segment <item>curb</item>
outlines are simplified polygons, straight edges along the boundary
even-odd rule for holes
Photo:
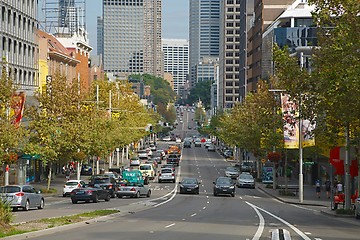
[[[327,207],[326,205],[313,203],[304,203],[296,202],[285,200],[284,199],[274,195],[268,192],[261,187],[256,187],[264,193],[284,203],[299,205],[312,206],[316,206]]]

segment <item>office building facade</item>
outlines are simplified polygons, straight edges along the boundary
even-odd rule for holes
[[[189,75],[189,44],[187,40],[183,39],[162,39],[162,47],[164,58],[164,73],[171,73],[173,78],[174,90],[178,95],[179,93],[180,87],[185,85],[187,78],[188,73]]]
[[[117,75],[126,75],[147,73],[158,76],[162,76],[161,37],[161,0],[103,0],[103,61],[105,71]]]
[[[104,49],[103,50],[104,45],[104,41],[103,38],[104,34],[103,29],[103,18],[99,16],[97,18],[97,55],[103,55]]]
[[[6,66],[8,74],[13,80],[15,84],[19,86],[19,91],[23,91],[27,95],[33,95],[34,91],[38,89],[39,85],[38,78],[38,44],[36,40],[36,30],[38,26],[37,18],[38,4],[36,0],[25,1],[1,0],[0,3],[0,34],[1,38],[0,45],[0,54],[1,58],[0,65],[1,67]]]
[[[220,109],[232,108],[235,103],[239,101],[239,65],[240,67],[239,58],[240,36],[240,0],[221,0],[220,24],[220,38],[219,73],[218,92],[218,104]]]
[[[200,61],[202,57],[219,57],[219,41],[220,19],[220,4],[221,0],[189,0],[190,5],[189,28],[189,61],[190,73],[191,85],[194,86],[198,80],[196,78],[196,66]]]

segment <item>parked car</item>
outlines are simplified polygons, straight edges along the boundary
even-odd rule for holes
[[[180,183],[179,181],[180,190],[180,194],[187,193],[192,193],[199,194],[199,181],[195,178],[183,178]]]
[[[74,189],[71,193],[71,200],[73,204],[79,203],[77,202],[79,201],[83,201],[88,202],[92,201],[92,202],[96,203],[100,200],[110,201],[111,195],[107,189],[101,187],[97,184],[96,184],[92,187],[88,187],[78,188]]]
[[[243,172],[251,172],[253,168],[253,162],[242,162],[240,166],[240,170]]]
[[[231,150],[225,150],[223,154],[226,159],[234,157],[233,156],[233,151]]]
[[[70,180],[66,182],[63,188],[63,197],[70,196],[72,190],[76,189],[77,188],[85,187],[86,185],[86,183],[82,180]]]
[[[226,167],[225,172],[225,177],[230,177],[228,178],[236,179],[239,175],[239,171],[236,167],[230,166],[228,167]]]
[[[105,175],[101,174],[99,175],[93,175],[89,180],[89,187],[100,187],[108,191],[109,192],[111,197],[113,198],[116,196],[117,184],[115,178]]]
[[[233,197],[235,197],[235,187],[233,182],[231,178],[227,177],[218,177],[214,183],[213,181],[214,186],[213,190],[213,194],[214,196],[223,195],[230,195]]]
[[[216,150],[215,146],[212,144],[210,144],[207,149],[209,150],[207,151],[210,151],[215,152]]]
[[[126,183],[125,186],[120,186],[116,194],[118,198],[123,198],[121,197],[127,196],[136,198],[140,198],[142,196],[150,197],[151,195],[151,190],[146,186],[141,183]]]
[[[45,204],[44,198],[40,191],[37,192],[33,186],[29,185],[9,185],[7,186],[1,186],[0,189],[0,199],[3,201],[7,202],[13,210],[18,210],[16,209],[21,208],[25,211],[27,211],[31,208],[34,208],[43,209]]]
[[[360,198],[357,198],[355,201],[355,215],[356,219],[360,219]]]
[[[255,181],[252,175],[247,173],[241,173],[237,179],[236,183],[237,187],[244,187],[255,188]]]
[[[81,175],[92,175],[92,170],[93,172],[92,165],[90,164],[83,164],[81,168]]]
[[[164,181],[169,181],[175,183],[175,173],[173,169],[171,168],[162,168],[159,173],[158,180],[159,183],[166,182]]]

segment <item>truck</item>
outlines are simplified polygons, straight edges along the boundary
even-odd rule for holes
[[[148,185],[149,183],[149,177],[146,176],[144,177],[140,170],[138,170],[132,169],[134,170],[124,171],[122,173],[122,182],[125,183],[139,184]]]

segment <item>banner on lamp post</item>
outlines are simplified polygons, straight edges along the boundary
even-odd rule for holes
[[[299,149],[299,107],[294,101],[290,100],[290,96],[287,94],[281,94],[282,118],[283,122],[284,144],[284,148],[291,149]],[[305,119],[301,119],[302,127],[302,131],[301,135],[302,139],[302,147],[307,147],[315,145],[315,139],[313,133],[315,127],[315,123],[313,123],[309,120]]]

